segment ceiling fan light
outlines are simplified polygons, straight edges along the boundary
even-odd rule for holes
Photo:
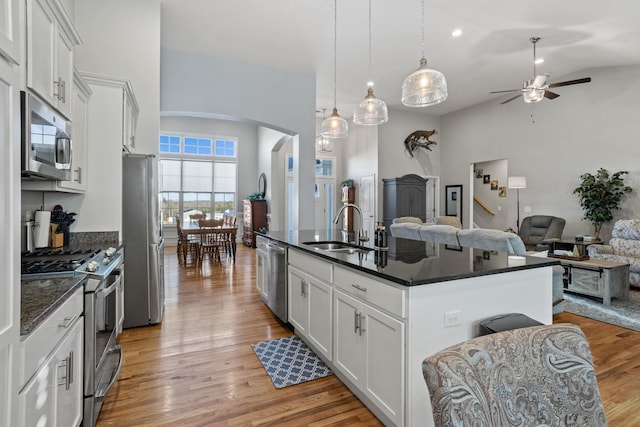
[[[337,108],[334,107],[332,114],[322,122],[320,129],[320,136],[327,138],[342,138],[348,136],[348,122],[344,119],[340,117],[338,113]]]
[[[532,89],[527,91],[523,92],[523,98],[525,103],[535,103],[541,101],[544,97],[545,90],[543,89]]]
[[[354,111],[353,120],[354,124],[361,125],[377,125],[386,123],[388,120],[388,110],[385,102],[375,96],[371,87],[369,87],[367,95]]]
[[[402,86],[402,95],[401,100],[403,105],[411,107],[424,107],[438,104],[446,100],[448,95],[446,79],[442,73],[436,70],[428,68],[426,59],[423,57],[420,61],[420,67],[405,79]]]

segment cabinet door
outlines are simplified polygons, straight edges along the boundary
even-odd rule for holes
[[[18,418],[20,427],[29,427],[43,425],[50,425],[54,424],[55,405],[55,395],[57,388],[54,381],[56,380],[55,376],[56,370],[52,365],[52,361],[48,360],[36,373],[21,392],[19,396],[19,414]]]
[[[362,307],[363,324],[364,370],[362,387],[366,395],[397,425],[402,425],[402,410],[404,406],[405,350],[405,335],[403,323],[364,303]]]
[[[45,0],[35,0],[26,2],[27,8],[27,85],[55,106],[55,99],[53,95],[53,90],[55,78],[54,44],[56,40],[56,20],[51,10]]]
[[[84,317],[81,316],[67,335],[56,352],[55,362],[56,374],[57,395],[56,410],[56,426],[61,427],[74,427],[79,426],[83,418],[83,326]]]
[[[73,137],[72,180],[68,181],[59,181],[59,187],[77,192],[84,192],[86,189],[87,165],[87,123],[88,97],[74,84],[71,91],[71,111],[73,123]]]
[[[316,349],[320,351],[324,357],[331,361],[332,357],[332,286],[316,279],[310,278],[308,282],[309,315],[308,332],[307,336],[315,345]]]
[[[355,384],[360,384],[362,373],[362,339],[361,332],[358,326],[359,320],[361,303],[354,298],[336,289],[334,292],[334,322],[333,326],[334,334],[334,367],[349,378],[349,380]]]
[[[267,299],[268,297],[267,290],[268,277],[267,262],[267,255],[259,249],[256,253],[256,286],[262,298]]]
[[[57,106],[61,113],[67,117],[71,117],[72,98],[71,93],[73,85],[73,52],[74,46],[70,39],[62,32],[58,31],[56,35],[56,45],[54,87],[54,95],[57,100]]]
[[[19,31],[21,27],[18,23],[18,0],[0,0],[0,24],[0,54],[17,64],[19,61]]]
[[[293,267],[289,267],[288,272],[288,295],[289,321],[295,328],[297,332],[307,335],[308,329],[308,315],[309,311],[308,288],[306,275]]]

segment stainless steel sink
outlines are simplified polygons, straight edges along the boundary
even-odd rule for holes
[[[364,247],[349,243],[338,241],[312,241],[308,242],[303,242],[303,244],[309,246],[313,247],[318,250],[329,252],[345,252],[349,253],[362,252],[367,252],[373,250],[370,248]]]

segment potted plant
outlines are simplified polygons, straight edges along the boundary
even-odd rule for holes
[[[628,174],[628,171],[621,171],[610,175],[606,169],[600,168],[595,176],[587,172],[580,176],[581,182],[579,186],[574,189],[573,193],[578,195],[581,207],[584,209],[584,219],[590,220],[594,228],[595,239],[599,239],[601,227],[604,222],[610,221],[613,217],[613,211],[619,209],[621,201],[624,195],[632,191],[631,187],[624,184],[623,175]]]
[[[353,188],[355,185],[355,183],[353,179],[347,179],[343,181],[342,180],[341,185],[342,187]]]

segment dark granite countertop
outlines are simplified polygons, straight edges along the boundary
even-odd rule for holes
[[[325,259],[405,286],[412,286],[514,271],[558,265],[560,261],[551,258],[525,257],[511,256],[506,253],[502,253],[472,248],[454,248],[444,245],[439,245],[421,241],[388,237],[388,250],[384,251],[372,250],[366,253],[329,252],[316,249],[304,242],[325,241],[342,241],[342,232],[330,230],[301,230],[293,232],[279,231],[269,231],[265,233],[256,233]],[[373,248],[371,241],[364,245]]]
[[[86,279],[86,275],[82,274],[77,274],[69,273],[60,275],[53,275],[46,277],[31,278],[21,280],[21,320],[20,331],[21,337],[25,337],[38,327],[41,323],[69,298],[70,298],[78,287],[82,287]]]

